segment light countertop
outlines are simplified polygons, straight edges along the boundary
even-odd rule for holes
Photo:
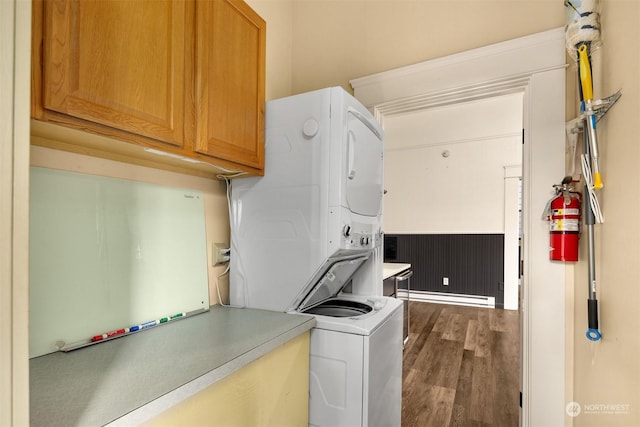
[[[387,279],[387,278],[395,275],[411,268],[411,264],[399,263],[383,263],[383,279]]]
[[[227,376],[313,327],[316,321],[313,316],[289,314],[260,310],[213,306],[209,311],[192,317],[162,325],[134,334],[66,353],[58,352],[35,358],[30,360],[30,413],[32,426],[104,425],[110,423],[114,425],[135,425],[149,419]]]

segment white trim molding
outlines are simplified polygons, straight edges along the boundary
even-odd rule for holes
[[[31,2],[20,0],[0,0],[0,94],[0,203],[0,425],[29,426],[28,305],[28,250],[29,212],[28,208],[30,84]]]
[[[435,292],[421,291],[408,291],[405,289],[399,289],[397,292],[397,297],[401,299],[422,302],[426,302],[444,304],[449,304],[466,306],[490,308],[495,308],[495,297],[474,295]]]
[[[530,75],[565,67],[565,50],[559,51],[557,43],[560,38],[564,41],[564,29],[560,28],[471,50],[441,58],[431,60],[351,80],[356,98],[368,108],[375,107],[384,115],[443,105],[441,103],[455,103],[472,99],[486,98],[488,93],[496,94],[517,92],[528,86]]]
[[[565,51],[564,28],[552,30],[389,71],[351,80],[355,96],[384,124],[384,117],[418,110],[519,92],[523,93],[524,136],[523,157],[523,265],[521,317],[522,397],[521,426],[563,425],[565,417],[565,266],[550,262],[548,251],[548,229],[539,216],[551,194],[552,184],[564,176],[565,142]]]

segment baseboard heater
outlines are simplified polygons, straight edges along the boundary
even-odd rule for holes
[[[472,295],[421,291],[413,290],[409,292],[406,290],[398,289],[397,294],[398,298],[406,299],[408,295],[410,300],[446,304],[495,308],[495,297]]]

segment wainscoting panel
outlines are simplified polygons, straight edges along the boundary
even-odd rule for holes
[[[387,234],[385,238],[384,262],[410,263],[414,272],[411,282],[411,290],[495,297],[496,308],[504,308],[504,234]],[[448,286],[442,283],[448,278]]]

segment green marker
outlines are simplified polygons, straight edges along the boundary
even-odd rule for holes
[[[178,313],[174,315],[167,317],[162,318],[157,322],[162,323],[166,323],[169,321],[173,320],[186,316],[186,313],[182,312],[184,313]]]
[[[173,320],[186,316],[186,313],[182,312],[184,313],[178,313],[174,315],[167,317],[162,318],[157,322],[161,324],[163,323],[167,323],[169,321]]]

